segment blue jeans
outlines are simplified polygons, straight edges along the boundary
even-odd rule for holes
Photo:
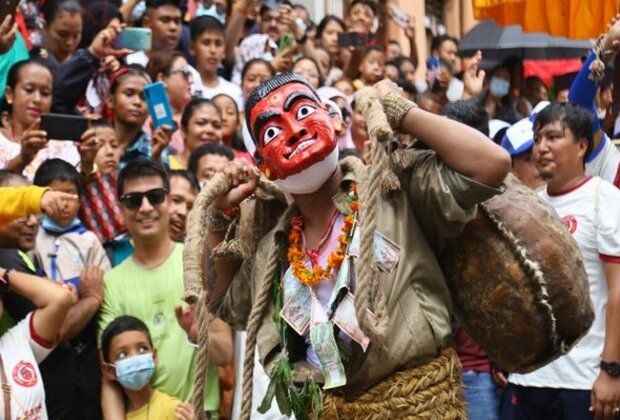
[[[591,390],[577,390],[548,388],[526,387],[513,384],[509,384],[503,396],[501,414],[502,420],[593,420],[595,415],[589,411],[591,396]]]
[[[464,395],[467,405],[468,418],[471,420],[495,420],[499,419],[499,396],[498,394],[499,388],[495,383],[490,373],[470,371],[462,372],[463,389]]]

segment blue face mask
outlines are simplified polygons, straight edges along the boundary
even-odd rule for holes
[[[123,388],[126,388],[132,390],[139,390],[148,384],[154,372],[155,365],[152,352],[135,356],[129,357],[125,359],[118,361],[114,364],[116,371],[117,380]]]
[[[72,222],[68,226],[64,227],[60,226],[49,217],[45,215],[41,221],[41,227],[48,232],[55,233],[59,233],[58,234],[67,232],[72,230],[79,226],[81,226],[81,222],[78,218],[74,218]]]
[[[219,12],[217,10],[216,4],[212,4],[209,8],[205,8],[203,3],[200,2],[196,10],[196,17],[201,16],[210,16],[218,20],[225,25],[226,15]]]
[[[510,82],[505,80],[501,78],[494,77],[491,79],[490,90],[492,95],[496,98],[502,98],[508,94],[510,89]]]

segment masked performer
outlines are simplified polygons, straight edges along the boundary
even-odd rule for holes
[[[423,111],[398,94],[393,83],[383,80],[375,88],[391,127],[422,141],[428,148],[411,152],[408,168],[398,170],[393,181],[401,186],[388,194],[378,194],[376,179],[368,175],[373,169],[350,157],[339,163],[336,131],[340,124],[304,79],[285,73],[267,81],[254,90],[246,104],[246,119],[259,169],[293,199],[273,230],[262,238],[255,253],[240,264],[220,259],[213,262],[216,278],[211,306],[236,329],[247,329],[248,337],[244,383],[243,417],[249,416],[254,347],[258,347],[259,359],[272,379],[260,412],[269,406],[274,396],[282,412],[293,412],[301,419],[310,411],[326,418],[372,418],[389,415],[431,418],[461,418],[465,416],[460,390],[459,363],[450,342],[449,291],[436,258],[446,240],[459,234],[465,224],[475,216],[477,204],[498,193],[511,163],[507,154],[482,134],[460,123]],[[207,243],[212,250],[224,240],[227,224],[235,208],[256,189],[258,177],[249,164],[235,160],[223,170],[232,188],[213,201],[207,222],[209,229]],[[365,221],[377,221],[370,234],[364,232]],[[372,261],[362,261],[365,255],[373,255]]]

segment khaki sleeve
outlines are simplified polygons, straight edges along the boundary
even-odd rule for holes
[[[235,330],[244,330],[249,316],[252,304],[252,293],[253,289],[252,278],[255,257],[254,256],[243,261],[242,265],[235,275],[228,289],[225,294],[215,298],[212,303],[211,310],[214,313],[221,319],[227,323]]]
[[[415,214],[429,241],[440,244],[446,239],[458,236],[467,222],[475,217],[478,203],[485,201],[497,194],[502,192],[502,188],[496,188],[479,183],[453,170],[445,165],[434,151],[427,150],[414,152],[415,159],[412,171],[409,177],[406,192]]]

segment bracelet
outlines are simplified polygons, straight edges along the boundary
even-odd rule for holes
[[[385,96],[382,102],[384,112],[392,129],[397,130],[400,126],[403,119],[409,110],[418,106],[413,102],[408,100],[394,92],[390,91]]]
[[[212,207],[208,211],[206,221],[207,227],[209,231],[214,232],[221,232],[226,231],[228,227],[235,217],[235,215],[231,214],[231,209],[224,211],[218,210]]]
[[[595,45],[592,50],[596,57],[592,62],[589,67],[590,72],[588,78],[595,82],[600,82],[604,78],[605,74],[605,65],[617,51],[608,49],[604,49],[603,42],[605,35],[601,35],[597,40]]]

